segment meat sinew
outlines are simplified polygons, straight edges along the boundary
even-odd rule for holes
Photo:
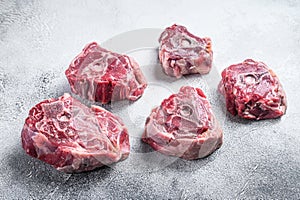
[[[30,110],[29,115],[25,122],[21,135],[22,141],[22,145],[26,153],[43,161],[51,165],[57,169],[68,173],[92,170],[98,167],[111,164],[128,158],[130,148],[128,132],[121,120],[108,111],[98,106],[93,106],[89,108],[82,104],[77,100],[73,98],[68,94],[66,94],[56,99],[52,98],[41,102],[35,106]]]
[[[188,86],[182,86],[178,94],[174,94],[162,101],[161,105],[153,109],[149,117],[146,119],[145,130],[142,137],[142,140],[150,145],[154,149],[164,154],[180,157],[188,160],[202,158],[212,153],[222,145],[223,137],[222,131],[213,113],[209,102],[201,89]]]
[[[128,56],[109,51],[101,47],[95,42],[93,42],[85,46],[83,50],[71,63],[65,73],[70,85],[72,92],[86,99],[104,104],[114,101],[126,99],[134,101],[141,97],[147,85],[146,80],[137,62]]]
[[[241,63],[232,65],[223,70],[222,75],[222,79],[219,85],[219,90],[225,97],[227,110],[233,115],[238,115],[243,118],[250,119],[254,119],[258,120],[263,119],[277,118],[285,114],[287,106],[286,95],[278,78],[273,71],[262,62],[257,62],[251,59],[248,59]]]
[[[194,35],[189,32],[186,27],[174,24],[170,27],[166,28],[160,36],[159,41],[159,58],[164,71],[167,75],[172,76],[179,78],[183,75],[196,73],[205,74],[209,72],[212,65],[213,53],[211,49],[211,39],[206,37],[207,38],[201,38]]]

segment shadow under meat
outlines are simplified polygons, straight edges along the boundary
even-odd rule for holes
[[[179,158],[174,162],[167,166],[168,169],[177,170],[175,171],[182,172],[190,172],[195,171],[201,168],[214,161],[216,157],[218,154],[217,149],[216,151],[209,155],[203,158],[192,160],[187,160]]]
[[[74,190],[70,193],[78,193],[82,190],[88,190],[91,184],[105,184],[109,177],[113,176],[113,168],[104,166],[88,172],[75,173],[71,174],[61,172],[57,170],[48,164],[41,161],[26,154],[21,147],[14,147],[11,152],[11,154],[6,156],[4,159],[7,164],[8,168],[11,178],[12,183],[17,183],[22,185],[22,187],[25,187],[32,197],[42,199],[55,192],[62,194],[67,191]]]
[[[141,157],[143,163],[145,167],[145,170],[150,171],[156,171],[160,170],[167,169],[175,170],[179,172],[184,172],[195,171],[195,169],[198,169],[206,165],[211,162],[213,162],[216,156],[218,155],[217,151],[204,158],[195,160],[186,160],[178,157],[165,155],[159,152],[154,150],[151,146],[141,141],[140,150],[145,155]]]
[[[281,120],[281,118],[269,119],[263,119],[259,120],[251,119],[245,119],[237,115],[235,116],[231,115],[233,114],[228,113],[226,116],[228,117],[226,119],[232,122],[240,124],[249,125],[255,123],[258,125],[269,124],[269,123],[273,124],[276,124],[280,122]],[[266,123],[267,121],[268,123]]]

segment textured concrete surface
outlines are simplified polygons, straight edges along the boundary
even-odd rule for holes
[[[0,199],[300,199],[300,111],[299,101],[300,31],[300,2],[295,0],[283,1],[274,0],[254,1],[128,1],[39,1],[21,0],[17,1],[1,0],[0,5],[0,169]],[[132,130],[133,153],[128,160],[110,167],[106,167],[90,172],[70,175],[59,172],[40,161],[26,155],[20,146],[20,133],[29,109],[41,100],[52,97],[57,97],[70,90],[63,72],[86,43],[93,41],[103,42],[118,34],[132,30],[144,28],[163,28],[174,23],[186,25],[191,32],[197,33],[201,36],[211,36],[213,43],[215,73],[218,74],[223,68],[248,58],[265,61],[278,75],[288,96],[288,111],[281,119],[260,121],[247,121],[216,111],[222,123],[224,132],[224,145],[212,155],[204,159],[192,161],[171,158],[156,154],[148,159],[143,156],[152,151],[147,145],[136,146],[143,122],[137,122],[138,128]],[[199,83],[192,78],[187,80],[189,84],[202,84],[212,102],[214,109],[222,109],[223,104],[211,83],[215,83],[217,76],[205,76],[199,79]],[[135,109],[147,114],[150,110],[137,103]]]

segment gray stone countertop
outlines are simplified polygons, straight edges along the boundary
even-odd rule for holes
[[[0,199],[300,199],[300,108],[299,104],[300,70],[300,2],[295,0],[282,1],[276,0],[209,1],[157,0],[142,0],[106,1],[102,0],[80,1],[68,0],[64,1],[0,0],[0,160]],[[27,156],[21,147],[20,136],[24,121],[28,114],[29,109],[42,100],[52,97],[57,97],[70,90],[64,72],[73,58],[78,54],[86,43],[93,41],[104,42],[116,35],[132,30],[146,28],[164,28],[174,23],[185,25],[191,32],[203,36],[210,36],[213,42],[214,64],[218,73],[227,66],[251,58],[262,61],[272,68],[279,77],[287,94],[288,106],[286,115],[277,120],[247,121],[226,114],[223,125],[224,143],[220,149],[207,158],[191,161],[177,159],[167,165],[155,169],[148,166],[138,166],[119,163],[110,167],[104,167],[91,172],[76,174],[65,174],[38,160]]]

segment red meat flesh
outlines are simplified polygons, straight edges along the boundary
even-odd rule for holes
[[[163,69],[166,74],[170,76],[174,76],[180,78],[182,75],[199,73],[201,74],[205,74],[209,72],[212,66],[213,53],[211,49],[211,38],[201,38],[194,35],[189,32],[186,27],[174,24],[170,27],[166,28],[159,38],[159,58]]]
[[[233,115],[237,115],[243,118],[250,119],[254,119],[258,120],[263,119],[277,118],[285,114],[287,106],[286,95],[280,82],[275,73],[262,62],[258,62],[250,59],[248,59],[241,63],[232,65],[223,70],[222,75],[222,79],[219,85],[219,90],[225,97],[227,110]]]
[[[202,158],[209,155],[221,146],[223,138],[222,131],[211,109],[211,107],[206,97],[201,89],[188,86],[182,86],[178,94],[173,94],[162,102],[161,105],[153,109],[145,124],[145,130],[142,137],[142,140],[150,145],[154,149],[164,154],[183,158],[188,160]]]
[[[43,101],[38,104],[31,109],[27,118],[21,134],[22,141],[22,145],[26,153],[43,161],[51,165],[57,169],[68,173],[92,170],[98,167],[111,164],[127,158],[129,154],[130,149],[128,132],[120,118],[117,117],[108,111],[98,106],[93,106],[89,108],[82,104],[77,100],[73,98],[68,94],[66,94],[56,99],[51,99]]]
[[[146,80],[137,62],[135,62],[133,58],[113,52],[107,50],[101,47],[95,42],[93,42],[85,46],[82,52],[74,59],[65,73],[70,85],[72,92],[86,99],[106,104],[112,101],[116,101],[126,99],[134,101],[141,97],[147,85]]]

